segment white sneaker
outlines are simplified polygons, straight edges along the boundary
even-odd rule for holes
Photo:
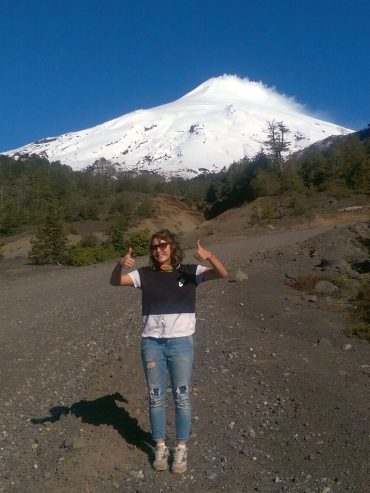
[[[183,447],[177,446],[174,452],[174,456],[172,466],[172,472],[175,473],[184,473],[187,469],[187,447]]]
[[[169,451],[168,447],[164,444],[160,444],[156,446],[155,451],[155,459],[153,463],[153,468],[157,471],[163,471],[167,469],[168,469],[168,461]]]

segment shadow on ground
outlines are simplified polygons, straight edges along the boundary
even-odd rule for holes
[[[152,453],[151,442],[151,435],[142,429],[138,424],[137,419],[131,417],[129,413],[122,407],[118,406],[116,401],[124,403],[129,402],[119,393],[107,395],[91,401],[83,400],[76,402],[69,407],[65,406],[58,406],[52,407],[49,411],[51,415],[43,418],[35,418],[31,420],[32,424],[39,425],[47,422],[54,423],[59,420],[64,415],[73,415],[81,420],[85,423],[96,426],[103,425],[110,425],[119,433],[126,442],[133,445],[145,453],[151,458]]]

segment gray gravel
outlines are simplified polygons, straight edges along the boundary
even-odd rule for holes
[[[197,311],[196,354],[193,388],[194,412],[192,438],[189,448],[189,470],[182,476],[154,472],[150,466],[151,448],[144,378],[139,356],[140,332],[140,293],[134,289],[111,287],[108,282],[113,262],[80,268],[26,266],[19,262],[1,264],[0,272],[0,407],[0,492],[142,492],[162,491],[339,493],[344,492],[367,493],[370,452],[368,437],[369,343],[345,337],[346,311],[318,296],[312,303],[287,284],[289,277],[320,271],[318,258],[307,254],[296,242],[309,238],[315,231],[279,233],[231,244],[219,244],[213,248],[231,269],[231,278],[199,286]],[[173,444],[173,404],[168,402],[169,443]],[[316,237],[315,248],[321,243]],[[139,259],[139,266],[147,261]]]

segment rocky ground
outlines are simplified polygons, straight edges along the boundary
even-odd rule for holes
[[[212,245],[205,239],[205,246],[214,250],[231,269],[231,278],[201,285],[198,289],[196,348],[193,393],[194,414],[191,441],[189,445],[189,469],[184,475],[174,476],[169,472],[157,473],[151,469],[152,454],[144,377],[139,356],[140,332],[140,292],[131,288],[110,287],[109,278],[114,262],[79,268],[30,266],[15,260],[2,262],[0,269],[0,492],[87,492],[218,492],[367,493],[369,474],[369,403],[370,347],[367,341],[345,337],[344,330],[348,322],[348,305],[361,278],[352,270],[353,263],[366,262],[366,255],[355,239],[360,235],[369,235],[369,223],[324,231],[317,229],[266,234],[232,243]],[[312,291],[299,291],[292,286],[301,277],[320,277],[334,274],[343,278],[344,271],[349,279],[353,278],[352,288],[331,291],[315,285]],[[173,443],[173,405],[169,399],[168,410],[169,442]]]

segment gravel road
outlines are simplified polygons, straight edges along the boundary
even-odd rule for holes
[[[207,283],[198,287],[196,351],[193,391],[194,412],[192,438],[189,448],[189,471],[181,476],[154,472],[150,467],[151,448],[144,376],[139,358],[140,330],[140,292],[134,289],[110,287],[109,279],[114,263],[78,268],[29,266],[15,261],[2,264],[0,270],[0,407],[0,492],[133,492],[172,491],[237,492],[364,493],[368,492],[369,452],[369,343],[346,338],[343,332],[346,314],[338,307],[323,300],[309,301],[285,283],[287,271],[305,272],[316,268],[317,260],[304,255],[295,244],[323,231],[316,229],[271,234],[232,243],[205,246],[212,249],[226,262],[232,273],[231,279]],[[169,440],[173,435],[173,404],[168,402]],[[238,268],[247,279],[232,283]],[[144,265],[147,259],[138,259],[138,265]]]

